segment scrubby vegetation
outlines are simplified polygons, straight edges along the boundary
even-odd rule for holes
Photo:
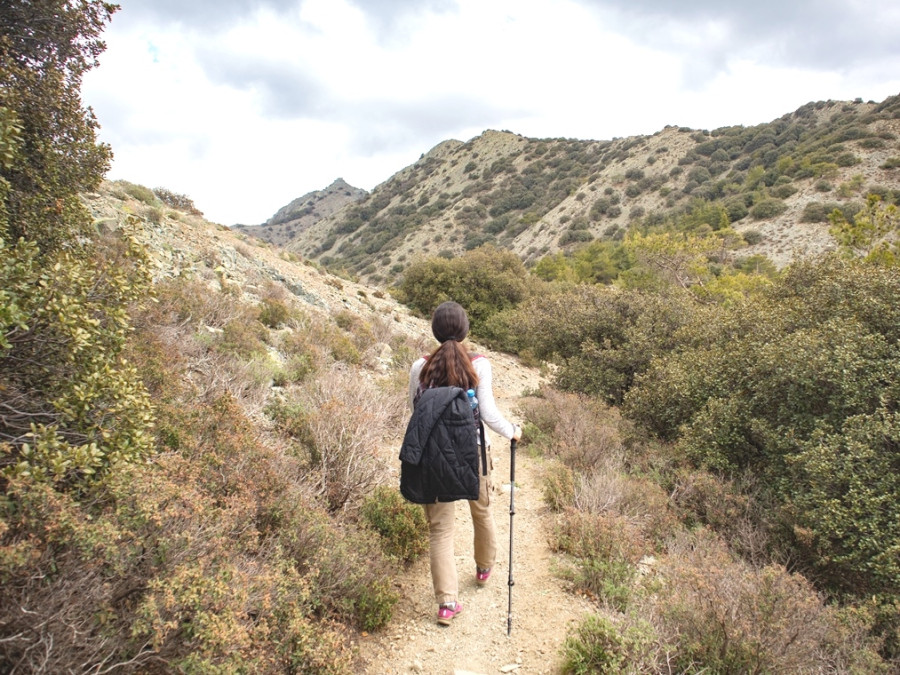
[[[767,510],[772,504],[750,474],[738,481],[697,466],[672,446],[644,436],[635,426],[592,398],[547,389],[523,403],[523,412],[530,421],[526,433],[532,450],[548,457],[546,493],[559,518],[553,544],[569,561],[563,572],[577,588],[597,601],[597,612],[587,617],[563,646],[564,670],[569,673],[616,672],[648,673],[675,672],[891,672],[891,665],[879,652],[886,635],[878,630],[878,605],[865,597],[841,604],[815,588],[803,575],[787,570],[785,542],[766,526],[779,516]]]
[[[270,672],[355,673],[352,635],[385,625],[398,599],[393,576],[423,551],[421,523],[387,501],[372,501],[372,490],[384,480],[387,468],[371,450],[383,430],[398,423],[400,411],[380,387],[397,388],[392,369],[363,379],[358,372],[374,341],[390,343],[399,355],[416,349],[375,319],[350,321],[306,310],[281,284],[256,279],[253,297],[227,276],[216,255],[183,276],[151,283],[152,265],[132,234],[139,219],[158,227],[168,218],[162,205],[190,214],[195,210],[186,197],[121,181],[109,189],[159,212],[138,212],[131,223],[99,235],[79,195],[96,192],[109,159],[109,148],[96,143],[94,118],[80,106],[79,79],[102,50],[99,34],[114,5],[45,0],[5,9],[0,48],[0,424],[0,672]]]
[[[445,169],[431,156],[347,212],[327,250],[349,271],[379,273],[374,259],[400,267],[396,295],[424,317],[445,298],[467,306],[475,336],[552,369],[554,384],[523,403],[527,444],[546,460],[544,495],[556,518],[550,544],[563,560],[559,572],[597,607],[563,647],[568,672],[889,672],[900,663],[900,335],[897,191],[839,174],[859,161],[859,149],[880,149],[897,139],[871,125],[897,115],[896,98],[866,112],[811,104],[769,125],[691,133],[692,149],[660,174],[663,150],[648,155],[645,138],[601,143],[521,139],[507,156],[464,164],[472,190],[414,197],[416,179]],[[419,345],[393,333],[390,321],[347,311],[328,316],[305,306],[275,276],[253,279],[252,294],[231,279],[217,255],[171,279],[156,278],[133,234],[136,222],[162,227],[170,210],[200,215],[187,196],[119,181],[111,190],[139,205],[130,224],[98,234],[80,196],[97,190],[111,151],[95,141],[96,121],[80,104],[79,81],[102,51],[99,33],[115,8],[107,3],[43,0],[9,8],[0,37],[0,635],[0,670],[14,672],[354,672],[353,635],[387,624],[398,599],[394,576],[427,548],[423,514],[385,486],[390,471],[374,446],[402,419],[396,392]],[[777,270],[763,258],[738,255],[763,236],[758,229],[737,234],[734,222],[778,218],[803,179],[823,193],[799,219],[830,225],[837,252]],[[395,264],[389,250],[422,223],[458,205],[454,218],[471,236],[454,251]],[[503,248],[572,195],[582,206],[553,237],[568,250],[542,258],[530,269]],[[597,172],[636,155],[641,158],[601,191]],[[666,200],[666,210],[651,210],[634,201],[652,194]]]
[[[553,546],[574,561],[564,575],[618,617],[616,639],[607,623],[585,625],[596,637],[573,638],[571,672],[579,672],[586,642],[597,639],[611,673],[621,660],[652,654],[644,672],[657,672],[661,653],[683,670],[708,668],[716,672],[784,671],[815,661],[824,670],[879,672],[895,664],[900,648],[900,574],[896,553],[900,546],[898,388],[900,275],[896,266],[897,208],[873,194],[863,207],[846,216],[838,209],[829,216],[840,250],[819,260],[796,263],[779,273],[762,260],[751,268],[729,254],[741,244],[717,206],[700,201],[677,219],[629,235],[620,242],[596,242],[569,255],[553,255],[535,265],[531,291],[515,304],[498,297],[492,317],[477,326],[480,336],[532,360],[554,363],[554,386],[576,398],[549,391],[526,409],[532,445],[559,463],[548,468],[545,499],[560,515]],[[427,262],[416,268],[418,286],[435,289],[449,286]],[[639,580],[646,558],[655,557],[653,584],[645,588]],[[456,277],[468,279],[463,257]],[[625,421],[605,405],[617,406]],[[805,618],[788,626],[791,615]]]

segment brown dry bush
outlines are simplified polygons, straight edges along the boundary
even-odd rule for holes
[[[388,621],[397,600],[390,563],[383,556],[375,535],[329,517],[315,493],[321,489],[317,476],[307,485],[304,466],[264,440],[245,412],[256,404],[243,383],[240,358],[219,353],[195,339],[197,325],[192,314],[182,315],[171,294],[140,317],[130,352],[159,405],[157,432],[160,453],[152,463],[117,468],[94,492],[83,494],[81,503],[47,489],[16,482],[0,503],[0,621],[0,670],[15,672],[271,672],[352,673],[348,628],[374,629]],[[341,403],[347,391],[361,389],[348,372],[342,388],[322,388]],[[365,440],[379,422],[371,420],[357,437]],[[363,472],[364,460],[352,465],[351,477]],[[361,452],[364,441],[340,447]],[[331,476],[340,478],[340,467],[333,464]],[[345,429],[349,415],[338,416]],[[239,311],[222,306],[225,315]]]
[[[258,443],[249,424],[234,403],[224,399],[214,406],[164,406],[160,416],[173,431],[165,436],[179,451],[162,453],[153,463],[122,467],[107,478],[104,492],[92,503],[81,503],[44,487],[16,484],[17,510],[4,513],[2,589],[0,593],[0,623],[6,636],[0,647],[0,661],[12,672],[289,672],[350,673],[350,649],[336,619],[375,625],[394,602],[383,586],[391,581],[376,551],[350,543],[338,558],[345,579],[354,580],[326,596],[318,595],[314,570],[327,569],[343,536],[304,496],[292,478],[298,471],[289,462]]]
[[[855,629],[840,621],[833,610],[827,607],[806,579],[777,565],[754,567],[735,558],[722,542],[701,531],[674,540],[667,557],[657,568],[660,580],[653,598],[658,631],[674,648],[674,664],[680,672],[741,672],[752,673],[775,672],[885,672],[872,644],[865,642],[863,625]]]
[[[398,396],[385,396],[376,384],[355,371],[337,364],[303,387],[298,393],[298,401],[307,412],[310,437],[313,441],[311,452],[311,481],[332,510],[342,509],[348,502],[356,504],[361,496],[386,479],[388,472],[388,465],[379,453],[379,445],[397,417],[397,411],[403,400]]]
[[[521,410],[530,423],[529,436],[535,436],[544,453],[556,458],[569,470],[552,469],[546,473],[545,494],[557,510],[567,503],[586,513],[620,516],[639,525],[643,536],[654,542],[658,549],[678,526],[677,518],[669,506],[667,495],[658,484],[646,478],[630,475],[626,463],[628,451],[621,437],[621,421],[615,412],[603,403],[582,395],[568,394],[545,388],[540,398],[526,399]]]
[[[560,512],[575,505],[575,474],[570,468],[563,464],[555,462],[547,466],[543,476],[543,500],[554,512]]]
[[[587,513],[606,513],[626,519],[640,530],[642,537],[653,544],[653,548],[660,550],[668,539],[681,528],[680,522],[670,506],[668,496],[659,485],[647,479],[627,475],[622,466],[603,469],[598,469],[578,476],[575,488],[574,503],[577,508]]]
[[[617,413],[601,402],[583,395],[563,393],[550,388],[543,388],[539,397],[525,399],[521,405],[521,412],[537,432],[539,449],[546,455],[557,457],[577,471],[590,469],[602,462],[610,459],[621,458],[624,452],[617,429],[618,419]]]
[[[200,280],[177,279],[158,283],[155,287],[155,302],[153,306],[147,307],[140,317],[134,318],[137,328],[167,325],[184,325],[195,330],[202,325],[220,329],[228,323],[245,315],[247,310],[237,303],[234,298],[218,290],[218,285],[211,285]]]
[[[775,506],[767,507],[763,494],[752,485],[752,478],[741,482],[720,477],[706,471],[684,467],[677,469],[672,475],[671,505],[673,509],[689,529],[700,524],[718,533],[733,551],[753,564],[761,565],[771,561],[778,553],[774,548],[769,536],[775,512]]]

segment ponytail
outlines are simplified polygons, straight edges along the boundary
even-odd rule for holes
[[[435,350],[426,361],[420,373],[420,382],[427,387],[446,386],[457,386],[467,390],[477,388],[478,380],[470,355],[460,342],[454,339],[448,339]]]

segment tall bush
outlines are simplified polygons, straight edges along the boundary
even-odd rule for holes
[[[465,308],[469,316],[473,333],[479,334],[493,315],[520,304],[531,293],[531,285],[522,261],[512,252],[500,250],[490,245],[485,245],[468,252],[457,258],[449,259],[438,257],[428,258],[412,263],[406,270],[397,290],[398,299],[411,307],[422,315],[427,317],[442,302],[449,300],[457,302]]]
[[[57,0],[10,4],[0,15],[0,99],[0,186],[0,280],[5,308],[0,315],[0,385],[8,402],[0,411],[0,468],[5,477],[20,476],[68,487],[102,473],[119,460],[134,460],[149,452],[152,408],[135,371],[120,356],[129,329],[128,304],[146,294],[147,268],[140,250],[126,240],[98,242],[79,193],[97,188],[110,159],[109,147],[96,143],[96,119],[81,104],[79,88],[83,74],[94,66],[104,46],[99,32],[117,6],[94,0],[75,4]]]

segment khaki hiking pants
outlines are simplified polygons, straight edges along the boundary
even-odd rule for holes
[[[454,538],[456,502],[440,502],[423,505],[430,532],[430,562],[435,598],[439,604],[457,601],[458,594],[458,578],[454,553]],[[493,568],[497,557],[497,549],[495,525],[490,507],[491,483],[491,469],[486,476],[480,474],[479,499],[475,501],[468,501],[474,529],[474,550],[475,566],[483,568]],[[487,454],[489,468],[493,467],[489,446]],[[471,573],[474,579],[476,569],[472,568]]]

